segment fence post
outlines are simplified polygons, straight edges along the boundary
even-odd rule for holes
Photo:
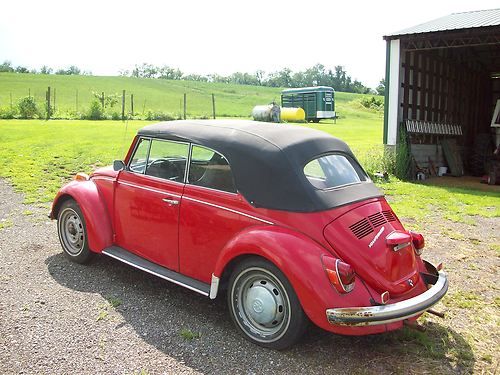
[[[105,105],[105,96],[103,91],[101,95],[101,100],[102,108],[104,111]]]
[[[46,93],[47,111],[47,120],[50,119],[51,113],[51,97],[50,99],[51,94],[51,90],[50,86],[49,86]]]
[[[11,91],[10,93],[10,107],[11,111],[13,108],[12,93]]]
[[[187,102],[186,93],[184,93],[183,98],[183,104],[184,102],[183,109],[183,117],[185,121],[186,119],[186,111],[187,105],[186,100]]]
[[[78,112],[78,89],[76,89],[76,112]]]
[[[53,91],[53,109],[55,113],[56,110],[56,88],[54,88]]]
[[[31,98],[31,90],[29,87],[28,92],[28,97]]]
[[[131,104],[131,115],[134,116],[134,96],[132,93],[130,98]]]
[[[125,117],[125,90],[123,90],[122,93],[122,121],[124,121]]]
[[[212,94],[212,107],[213,119],[216,119],[216,115],[215,102],[215,97],[213,93]]]
[[[146,99],[144,99],[143,104],[142,114],[143,116],[145,112],[146,100]]]

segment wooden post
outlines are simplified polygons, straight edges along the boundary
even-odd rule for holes
[[[29,87],[28,92],[28,97],[31,98],[31,90]]]
[[[186,93],[184,93],[183,98],[183,104],[184,102],[183,109],[183,117],[185,121],[186,119],[186,114],[187,104],[187,100]]]
[[[53,93],[53,109],[55,113],[56,110],[56,88],[54,88]]]
[[[146,100],[145,98],[143,102],[142,114],[144,115],[145,112]]]
[[[132,93],[130,97],[131,107],[131,115],[134,116],[134,96]]]
[[[79,105],[78,100],[78,89],[76,89],[76,112],[78,112],[78,103]]]
[[[123,90],[122,93],[122,121],[126,120],[125,119],[125,90]]]
[[[50,119],[51,113],[51,97],[50,99],[51,94],[51,90],[50,86],[49,86],[46,93],[47,112],[47,120]]]
[[[12,93],[11,91],[10,93],[10,107],[11,111],[13,108]]]
[[[105,97],[104,92],[102,92],[101,97],[101,102],[103,110],[104,110],[105,106]]]
[[[216,119],[216,115],[215,102],[215,97],[213,93],[212,94],[212,107],[213,119]]]

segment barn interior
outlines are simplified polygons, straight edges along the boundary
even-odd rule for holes
[[[399,39],[398,116],[398,143],[407,142],[410,161],[409,177],[415,179],[430,177],[444,173],[446,166],[446,173],[456,176],[469,175],[497,179],[498,157],[494,153],[500,142],[500,119],[493,119],[497,105],[500,110],[500,10],[494,10],[453,15],[384,37],[388,42]]]

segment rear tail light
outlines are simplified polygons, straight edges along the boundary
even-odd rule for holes
[[[324,268],[328,278],[331,283],[336,289],[340,293],[347,293],[353,290],[355,283],[355,274],[354,270],[352,266],[338,259],[328,256],[324,255],[322,258]]]
[[[425,245],[425,240],[422,234],[410,231],[411,232],[409,232],[412,238],[412,242],[416,253],[417,255],[421,255],[423,251],[423,249]]]

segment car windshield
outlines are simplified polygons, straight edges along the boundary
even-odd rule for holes
[[[324,190],[344,185],[356,183],[368,180],[368,178],[360,166],[353,160],[341,154],[332,154],[315,158],[304,166],[304,173],[308,180],[315,188]]]

